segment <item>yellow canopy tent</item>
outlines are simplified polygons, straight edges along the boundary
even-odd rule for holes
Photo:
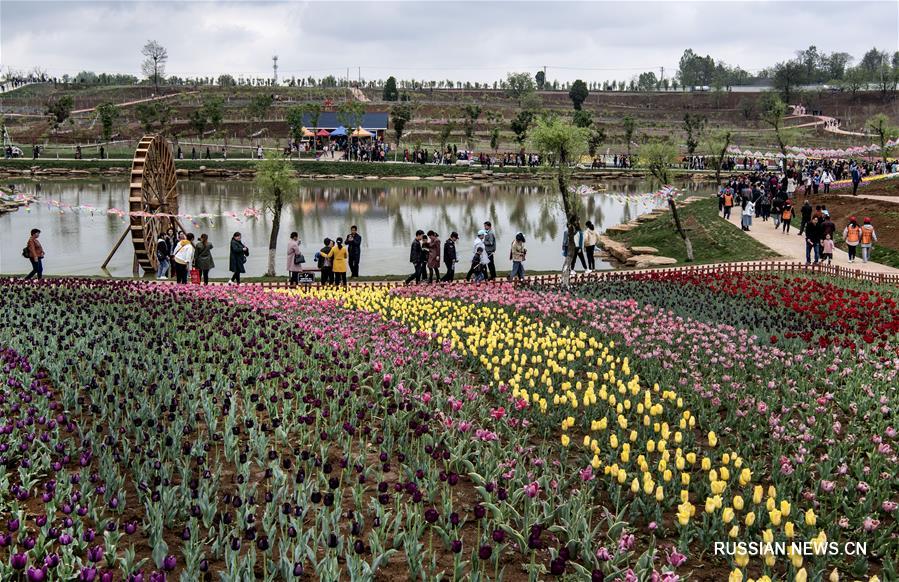
[[[371,137],[372,135],[373,134],[360,127],[359,127],[354,131],[350,134],[354,137]]]
[[[307,128],[303,127],[301,128],[303,137],[314,137],[315,133],[311,131]]]

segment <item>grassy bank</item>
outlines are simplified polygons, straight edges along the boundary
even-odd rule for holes
[[[679,208],[679,214],[682,224],[687,231],[694,250],[694,263],[710,263],[760,260],[776,257],[775,253],[740,230],[736,229],[717,214],[717,199],[710,197]],[[680,263],[686,263],[686,251],[683,241],[677,233],[670,212],[653,221],[641,224],[636,228],[626,233],[612,237],[633,246],[650,246],[658,249],[660,255],[675,258]]]

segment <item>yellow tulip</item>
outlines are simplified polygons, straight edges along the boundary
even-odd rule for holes
[[[794,580],[794,582],[807,582],[807,573],[805,569],[806,568],[800,568],[796,573]]]
[[[733,525],[729,531],[729,537],[733,539],[737,538],[739,535],[739,531],[740,529],[738,525]]]
[[[790,555],[790,561],[794,568],[800,568],[803,563],[803,558],[801,554],[797,552],[795,552]],[[797,581],[799,578],[797,572]],[[788,548],[792,548],[792,546],[788,546]],[[805,578],[802,579],[804,582]]]
[[[746,487],[751,481],[752,474],[749,468],[743,468],[740,473],[739,480],[740,485]]]
[[[788,539],[792,539],[795,535],[794,526],[793,522],[789,521],[784,524],[784,531],[785,535]]]
[[[656,489],[655,493],[655,497],[656,501],[661,503],[664,499],[664,490],[662,486],[658,486]]]
[[[749,561],[749,555],[744,551],[737,551],[734,559],[737,565],[741,568],[745,568]]]
[[[743,576],[742,572],[738,569],[734,569],[729,575],[728,582],[743,582]]]
[[[769,518],[771,522],[774,526],[780,526],[782,519],[782,515],[780,511],[776,509],[769,511]]]
[[[813,510],[811,508],[806,511],[805,516],[805,521],[806,525],[811,526],[816,526],[816,516]]]
[[[770,528],[763,531],[763,541],[767,544],[772,544],[774,540],[774,537],[773,532]]]
[[[564,434],[561,437],[561,443],[563,447],[568,447],[570,443],[570,439],[568,435]]]
[[[782,500],[780,504],[780,511],[785,517],[790,515],[791,508],[791,504],[786,500]]]
[[[735,509],[739,511],[743,510],[744,506],[744,501],[742,497],[738,495],[733,498],[733,505]]]
[[[728,507],[723,510],[722,515],[722,519],[723,523],[728,524],[733,520],[735,516],[733,508]]]
[[[631,484],[631,492],[635,494],[639,492],[640,488],[640,486],[639,482],[637,478],[634,478]]]
[[[761,503],[763,495],[763,487],[760,485],[755,485],[753,493],[753,503],[757,505],[757,504]]]
[[[713,448],[717,445],[718,441],[717,437],[714,431],[710,431],[708,434],[708,440],[709,446]]]

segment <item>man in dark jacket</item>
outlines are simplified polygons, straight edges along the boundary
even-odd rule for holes
[[[455,263],[457,262],[457,255],[455,246],[455,242],[459,239],[457,232],[452,232],[447,240],[445,241],[443,249],[443,259],[446,266],[446,273],[441,280],[445,282],[452,281],[454,278]]]
[[[494,255],[496,251],[496,243],[495,234],[492,228],[492,223],[489,221],[484,221],[484,229],[487,233],[484,238],[484,245],[489,259],[488,268],[489,274],[487,279],[492,280],[496,278],[496,269],[494,259]]]
[[[811,204],[807,198],[801,208],[801,218],[800,229],[798,234],[801,236],[804,232],[807,226],[811,220],[813,210]]]
[[[361,254],[361,247],[362,237],[358,233],[357,226],[353,225],[350,233],[345,239],[345,243],[348,249],[348,260],[351,273],[351,277],[359,277],[359,266]]]
[[[414,273],[405,280],[405,283],[408,284],[414,280],[416,284],[420,282],[423,274],[426,262],[426,255],[422,249],[421,240],[424,235],[424,231],[418,229],[411,246],[410,253],[410,262],[414,267]]]

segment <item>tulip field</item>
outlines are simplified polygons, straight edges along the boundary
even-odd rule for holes
[[[67,279],[38,282],[0,280],[0,580],[160,581],[165,580],[423,580],[820,581],[899,580],[899,292],[892,287],[805,275],[665,273],[582,285],[570,291],[496,283],[294,290]]]

